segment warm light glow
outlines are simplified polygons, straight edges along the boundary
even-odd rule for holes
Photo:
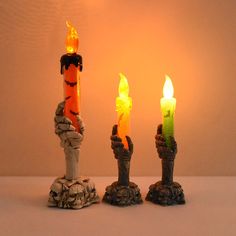
[[[118,114],[118,136],[122,139],[122,143],[123,143],[125,148],[128,149],[128,144],[125,136],[129,134],[129,131],[130,113],[132,106],[132,100],[130,96],[129,98],[129,86],[128,81],[125,76],[121,73],[118,75],[120,76],[119,91],[119,95],[116,99],[116,110]]]
[[[129,93],[129,87],[128,82],[125,76],[121,73],[119,73],[120,78],[119,89],[119,96],[122,97],[127,97]]]
[[[66,47],[67,53],[76,53],[78,49],[79,43],[78,34],[75,28],[67,21],[66,20],[66,24],[68,28],[68,31],[66,39]]]
[[[167,75],[165,76],[166,80],[163,88],[163,94],[165,98],[172,98],[174,93],[174,90],[172,82],[169,76]]]

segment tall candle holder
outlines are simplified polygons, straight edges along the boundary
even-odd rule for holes
[[[157,134],[155,137],[155,141],[157,150],[159,156],[162,161],[162,180],[157,182],[149,187],[149,191],[145,199],[154,203],[166,206],[167,205],[181,204],[185,204],[185,199],[183,189],[179,183],[173,181],[174,162],[177,151],[177,144],[174,138],[170,136],[170,143],[167,147],[166,141],[162,133],[162,125],[158,125]]]
[[[61,74],[63,74],[64,80],[64,93],[65,101],[58,105],[55,116],[55,132],[59,137],[61,141],[61,145],[64,149],[66,164],[66,173],[64,177],[58,178],[55,180],[51,186],[49,195],[48,206],[63,208],[79,209],[83,207],[88,206],[99,201],[99,198],[96,191],[94,183],[88,178],[79,177],[78,170],[78,165],[80,149],[84,135],[84,123],[79,115],[80,111],[80,83],[79,72],[83,69],[82,58],[77,52],[79,43],[78,39],[78,35],[74,27],[67,21],[68,32],[66,40],[66,47],[67,53],[61,57]]]
[[[124,148],[124,143],[123,145],[122,140],[117,134],[117,125],[114,125],[113,127],[111,139],[111,146],[113,150],[114,155],[117,160],[118,168],[118,181],[117,181],[106,187],[106,191],[104,196],[103,201],[108,203],[112,205],[122,206],[126,206],[143,203],[142,200],[139,187],[134,183],[129,180],[130,163],[131,157],[133,153],[133,144],[131,138],[128,136],[126,136],[127,143],[128,145],[128,149]]]

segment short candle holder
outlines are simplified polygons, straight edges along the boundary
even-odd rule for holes
[[[145,199],[151,202],[165,206],[170,205],[181,204],[185,204],[185,199],[183,190],[180,184],[173,181],[174,160],[177,152],[177,144],[173,137],[170,137],[171,148],[166,145],[166,141],[162,134],[162,125],[158,125],[157,134],[155,138],[156,140],[156,146],[158,154],[162,161],[162,180],[157,182],[149,187],[149,191]]]
[[[108,203],[112,205],[121,206],[127,206],[142,203],[142,200],[139,187],[134,183],[129,181],[130,162],[133,151],[133,144],[130,137],[126,136],[128,144],[129,150],[125,149],[123,144],[121,138],[118,137],[117,132],[117,124],[113,128],[111,139],[111,146],[113,150],[114,155],[117,160],[118,166],[118,181],[117,181],[106,187],[106,191],[104,196],[103,201]]]
[[[49,195],[48,206],[53,207],[65,208],[74,209],[79,209],[86,206],[99,202],[99,198],[96,191],[94,183],[88,178],[78,177],[78,165],[80,148],[83,138],[84,129],[84,125],[80,116],[77,116],[78,124],[80,128],[80,132],[77,132],[70,119],[64,116],[64,110],[65,102],[63,102],[58,105],[56,112],[55,121],[55,132],[59,137],[61,141],[61,145],[64,149],[66,164],[66,172],[65,176],[56,179],[51,186]]]

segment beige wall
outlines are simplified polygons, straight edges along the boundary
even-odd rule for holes
[[[177,106],[175,123],[176,127],[176,137],[179,147],[175,170],[175,175],[236,175],[236,56],[236,19],[235,15],[236,0],[179,0],[147,1],[129,0],[33,1],[27,0],[21,1],[13,0],[0,2],[0,27],[1,77],[0,108],[1,114],[0,131],[0,156],[1,160],[0,175],[62,175],[64,171],[64,155],[54,131],[53,117],[57,103],[61,101],[63,96],[62,79],[59,70],[59,62],[61,55],[65,53],[64,43],[66,32],[65,20],[69,19],[77,28],[80,36],[80,52],[84,60],[84,69],[81,80],[82,92],[82,115],[86,125],[86,137],[82,146],[80,164],[81,175],[115,175],[117,171],[116,163],[111,151],[109,138],[112,125],[116,122],[115,101],[119,81],[118,72],[126,73],[130,86],[130,94],[133,99],[132,122],[132,137],[135,147],[132,163],[132,175],[161,175],[161,165],[155,150],[154,139],[156,127],[161,121],[159,100],[162,95],[162,88],[165,74],[169,74],[174,83]]]

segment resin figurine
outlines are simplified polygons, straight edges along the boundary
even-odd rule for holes
[[[151,201],[157,204],[164,205],[185,204],[185,199],[182,187],[179,183],[173,181],[174,160],[177,152],[177,144],[174,138],[170,136],[171,148],[167,146],[166,141],[162,133],[162,125],[159,125],[157,131],[155,138],[155,142],[158,154],[162,162],[162,180],[157,182],[158,183],[153,184],[149,187],[149,191],[147,195],[146,200]]]
[[[130,163],[131,157],[133,153],[133,144],[131,139],[128,135],[126,138],[128,145],[128,149],[124,148],[124,143],[123,145],[121,138],[117,134],[117,125],[115,125],[112,130],[111,143],[111,147],[113,150],[114,155],[117,160],[118,166],[118,181],[117,181],[106,187],[106,192],[102,200],[113,205],[122,206],[127,206],[135,204],[139,204],[143,202],[141,197],[140,190],[137,185],[129,180]]]
[[[99,201],[99,198],[96,191],[94,183],[88,178],[79,177],[78,170],[78,164],[79,158],[80,148],[84,135],[84,124],[80,116],[77,117],[78,124],[80,128],[78,133],[73,125],[71,120],[64,116],[64,110],[65,102],[63,102],[58,105],[55,116],[55,132],[59,137],[61,142],[61,146],[64,150],[66,163],[66,173],[64,177],[56,179],[51,186],[49,195],[48,206],[63,208],[79,209],[83,207],[88,206]]]

